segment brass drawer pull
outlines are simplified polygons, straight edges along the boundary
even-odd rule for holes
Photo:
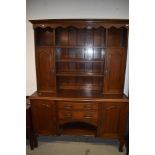
[[[72,107],[72,105],[64,105],[64,109],[71,109]]]
[[[88,104],[89,105],[84,105],[84,108],[87,109],[92,109],[92,105]]]
[[[72,116],[72,114],[70,113],[66,113],[65,115],[64,113],[64,118],[71,118]]]
[[[86,119],[91,118],[92,118],[92,114],[86,114],[85,113],[84,118],[88,118]]]

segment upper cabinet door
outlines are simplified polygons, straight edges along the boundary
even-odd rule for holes
[[[104,86],[103,93],[106,94],[121,94],[123,93],[124,79],[125,70],[126,56],[126,49],[124,48],[107,48],[106,59],[106,67],[105,71]]]
[[[39,92],[43,92],[54,93],[56,89],[55,82],[55,68],[54,61],[55,63],[54,58],[54,52],[52,48],[47,46],[44,46],[40,47],[36,47],[36,62],[37,78],[37,84],[38,90]]]

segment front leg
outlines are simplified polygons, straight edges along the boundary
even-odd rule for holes
[[[124,139],[119,139],[119,152],[123,152],[123,147],[125,143]]]
[[[38,147],[38,135],[35,133],[33,137],[34,147]]]

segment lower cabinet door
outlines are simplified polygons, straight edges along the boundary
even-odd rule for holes
[[[55,114],[56,112],[55,105],[54,101],[45,100],[37,99],[33,99],[31,100],[32,112],[32,117],[34,129],[36,133],[43,135],[55,135],[56,133],[56,114]]]
[[[126,103],[103,103],[102,106],[100,115],[101,119],[100,124],[100,136],[104,137],[113,138],[118,138],[122,135],[120,134],[124,134],[127,121],[128,111],[128,104]]]

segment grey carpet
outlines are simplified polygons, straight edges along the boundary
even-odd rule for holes
[[[118,152],[118,141],[116,140],[109,140],[98,138],[92,137],[74,136],[51,136],[53,137],[47,136],[49,137],[39,137],[38,142],[39,143],[38,148],[33,149],[35,150],[30,150],[30,148],[28,144],[27,147],[27,155],[123,155],[126,153],[122,152],[123,153]]]

